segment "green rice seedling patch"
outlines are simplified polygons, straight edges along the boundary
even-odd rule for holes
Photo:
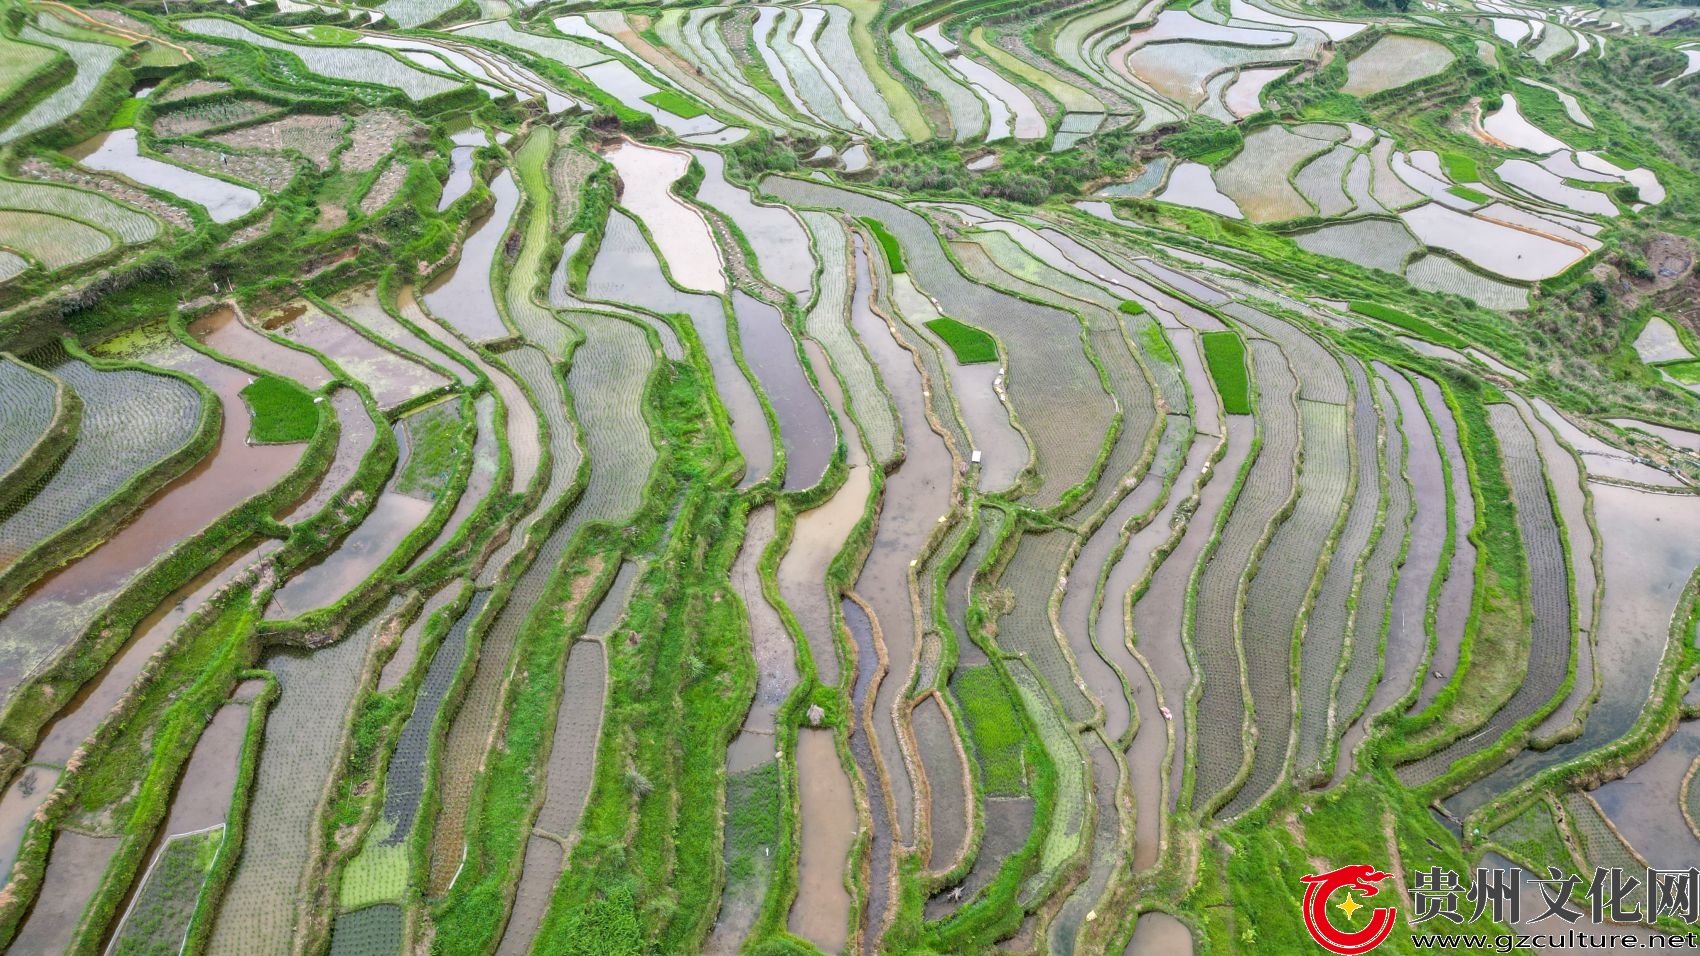
[[[693,119],[704,115],[708,112],[705,107],[690,97],[671,89],[663,89],[640,97],[643,101],[685,119]]]
[[[1465,183],[1480,182],[1481,178],[1476,160],[1470,155],[1454,152],[1441,152],[1440,157],[1443,168],[1450,179],[1457,183]]]
[[[1661,370],[1676,380],[1688,384],[1700,384],[1700,359],[1689,359],[1656,366]]]
[[[1024,759],[1026,731],[1016,706],[994,666],[983,665],[960,670],[952,680],[953,688],[965,719],[969,739],[980,766],[981,778],[986,794],[992,796],[1018,796],[1026,793],[1026,771]]]
[[[158,234],[158,224],[153,218],[98,193],[66,186],[33,181],[0,178],[0,207],[48,213],[91,225],[115,234],[126,243],[144,242]]]
[[[266,375],[256,379],[240,391],[251,413],[250,438],[259,443],[283,443],[308,441],[317,429],[318,413],[313,397],[295,382],[276,376]]]
[[[1447,192],[1469,202],[1484,206],[1492,201],[1492,197],[1463,185],[1455,185],[1448,187]]]
[[[1139,315],[1143,314],[1147,311],[1143,305],[1137,302],[1129,300],[1121,302],[1118,307],[1121,312],[1130,315]]]
[[[9,102],[20,92],[23,84],[34,79],[58,59],[58,55],[49,47],[24,42],[0,33],[0,97]]]
[[[1548,803],[1543,799],[1535,799],[1523,811],[1501,826],[1491,831],[1487,837],[1510,857],[1524,865],[1542,869],[1546,866],[1570,860],[1569,854]]]
[[[894,274],[902,274],[906,272],[906,266],[901,246],[898,240],[880,220],[870,216],[863,216],[858,219],[870,232],[883,250],[890,271]]]
[[[952,318],[942,317],[926,322],[926,326],[943,340],[951,349],[958,362],[965,364],[978,364],[998,361],[999,356],[995,339],[984,331]]]
[[[1353,301],[1348,304],[1351,311],[1367,316],[1412,333],[1421,338],[1434,343],[1460,349],[1467,347],[1469,343],[1460,337],[1427,321],[1400,310],[1374,302]]]
[[[1243,340],[1234,332],[1207,332],[1202,337],[1207,365],[1221,398],[1225,411],[1231,414],[1251,414],[1250,384],[1245,362],[1245,350]]]
[[[176,952],[181,947],[210,869],[224,836],[224,828],[220,826],[209,830],[172,837],[166,842],[149,871],[130,911],[124,919],[110,951],[117,956],[142,956],[149,954]]]
[[[1156,322],[1148,322],[1140,325],[1137,334],[1144,352],[1149,356],[1170,365],[1178,365],[1178,359],[1170,343]]]
[[[67,119],[82,109],[106,75],[124,54],[122,50],[104,43],[86,43],[55,36],[27,25],[20,33],[23,39],[59,48],[71,57],[75,72],[70,78],[32,106],[29,111],[0,131],[0,144],[8,143]]]
[[[0,209],[0,242],[29,255],[51,272],[79,264],[102,254],[112,247],[113,242],[107,234],[84,223],[50,214],[17,210]]]

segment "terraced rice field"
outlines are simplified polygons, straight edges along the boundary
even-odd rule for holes
[[[1388,873],[1404,923],[1377,950],[1414,953],[1416,878],[1485,864],[1590,875],[1596,866],[1688,868],[1700,855],[1692,681],[1700,532],[1692,143],[1681,12],[1426,4],[1410,11],[1287,3],[824,3],[630,6],[403,0],[365,9],[288,1],[201,9],[25,4],[0,25],[0,949],[36,953],[1129,953],[1311,952],[1298,878],[1355,863]],[[1465,921],[1459,932],[1543,931],[1527,913]],[[1336,929],[1359,925],[1334,893],[1322,909]]]

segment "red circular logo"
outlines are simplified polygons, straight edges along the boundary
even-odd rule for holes
[[[1302,876],[1301,880],[1306,886],[1303,908],[1306,927],[1313,939],[1325,949],[1340,956],[1359,956],[1375,949],[1389,936],[1396,923],[1396,909],[1392,907],[1377,907],[1371,912],[1367,926],[1356,930],[1341,930],[1334,925],[1327,911],[1330,898],[1336,891],[1347,890],[1345,901],[1333,904],[1350,918],[1364,906],[1357,902],[1351,890],[1356,890],[1366,897],[1376,896],[1379,891],[1374,884],[1390,877],[1388,873],[1378,871],[1370,865],[1353,864],[1323,874]]]

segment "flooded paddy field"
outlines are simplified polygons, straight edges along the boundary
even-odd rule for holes
[[[399,955],[405,953],[1301,953],[1314,946],[1293,908],[1302,875],[1363,863],[1408,896],[1420,875],[1512,860],[1528,868],[1687,867],[1700,853],[1693,675],[1700,560],[1693,120],[1688,12],[1429,3],[1411,12],[1293,0],[1011,4],[555,5],[397,0],[364,9],[298,3],[116,8],[70,2],[18,6],[0,27],[0,532],[0,948],[10,952]]]

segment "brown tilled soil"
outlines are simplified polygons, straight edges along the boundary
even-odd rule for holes
[[[175,87],[159,95],[158,100],[163,103],[200,96],[219,93],[227,93],[233,90],[231,84],[220,81],[201,79],[197,79]]]
[[[210,129],[253,120],[276,111],[276,107],[263,101],[240,98],[229,98],[207,103],[195,104],[182,109],[156,114],[152,127],[154,134],[165,139],[195,135]]]
[[[343,140],[344,119],[340,116],[297,114],[215,135],[208,139],[237,149],[279,154],[289,149],[299,153],[321,169],[328,168],[333,153]]]
[[[371,215],[390,203],[398,193],[407,176],[409,166],[398,160],[391,160],[360,202],[360,211],[366,215]]]
[[[411,118],[404,114],[388,110],[377,110],[359,116],[354,123],[349,147],[340,155],[340,164],[344,170],[365,171],[374,168],[380,160],[386,156],[403,137],[417,131],[418,127]]]
[[[178,164],[222,175],[253,184],[268,192],[276,192],[284,188],[296,174],[295,163],[283,157],[248,154],[232,154],[186,145],[171,145],[162,149],[162,155]]]

